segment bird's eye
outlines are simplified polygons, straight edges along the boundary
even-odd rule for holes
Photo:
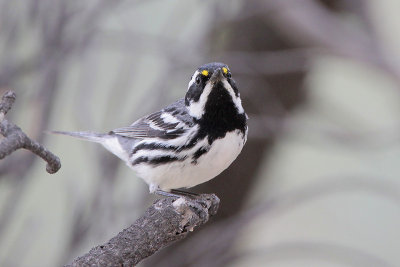
[[[229,78],[231,78],[231,73],[229,71],[227,74],[228,79]]]
[[[201,79],[198,75],[198,77],[196,77],[196,83],[198,86],[201,82]]]

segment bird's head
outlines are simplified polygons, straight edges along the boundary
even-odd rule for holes
[[[201,119],[205,113],[220,113],[221,109],[231,109],[238,114],[245,114],[242,106],[239,92],[228,66],[224,63],[215,63],[208,63],[198,68],[192,76],[188,86],[188,90],[185,97],[185,104],[187,107],[191,116],[197,119]]]

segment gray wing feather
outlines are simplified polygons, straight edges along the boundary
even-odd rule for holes
[[[168,106],[162,110],[151,114],[145,117],[140,119],[129,126],[116,129],[111,132],[118,135],[131,138],[140,138],[138,139],[151,138],[172,139],[180,136],[193,124],[193,120],[191,116],[187,113],[187,109],[182,98],[176,102]],[[172,123],[165,122],[161,115],[165,113],[169,113],[181,122]]]

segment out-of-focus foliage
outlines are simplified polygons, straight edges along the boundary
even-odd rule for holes
[[[47,175],[43,162],[20,150],[0,163],[0,266],[53,266],[62,265],[108,239],[133,222],[154,198],[148,195],[148,188],[131,170],[99,146],[64,137],[44,135],[45,130],[82,130],[105,131],[130,124],[142,115],[158,109],[184,95],[189,78],[197,66],[214,60],[228,63],[239,86],[250,124],[248,145],[233,166],[217,178],[195,189],[200,192],[216,192],[221,198],[221,209],[213,222],[190,238],[142,262],[146,266],[398,266],[400,242],[400,138],[400,64],[398,3],[394,0],[374,1],[360,0],[340,1],[285,0],[279,1],[76,1],[50,0],[14,1],[0,0],[0,90],[11,88],[17,92],[18,99],[9,115],[27,134],[40,141],[61,158],[63,167],[56,175]]]

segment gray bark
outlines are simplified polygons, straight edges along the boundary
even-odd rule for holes
[[[167,198],[157,200],[151,207],[147,209],[144,215],[127,228],[122,231],[106,243],[93,248],[86,254],[74,260],[68,267],[77,266],[133,266],[142,260],[150,256],[162,248],[174,242],[184,238],[197,227],[207,222],[210,216],[216,214],[220,200],[215,194],[203,194],[195,197]]]

